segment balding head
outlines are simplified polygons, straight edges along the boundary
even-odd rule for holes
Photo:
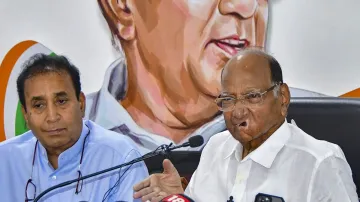
[[[272,56],[268,54],[260,48],[250,48],[242,51],[228,61],[225,67],[223,68],[221,76],[222,83],[225,78],[229,76],[236,76],[237,74],[245,69],[249,69],[260,70],[258,71],[269,73],[269,79],[273,84],[278,83],[283,83],[283,80],[281,67],[277,60]]]
[[[218,105],[223,109],[225,120],[227,127],[235,139],[239,140],[243,145],[248,144],[252,144],[256,147],[268,138],[284,121],[287,114],[287,110],[290,100],[290,96],[288,86],[283,83],[281,68],[276,59],[261,50],[253,49],[249,49],[241,52],[232,58],[223,69],[221,81],[222,86],[222,90],[221,94],[217,100]]]

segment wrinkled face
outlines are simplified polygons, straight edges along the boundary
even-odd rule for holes
[[[268,15],[268,0],[125,0],[127,9],[121,9],[119,4],[113,15],[108,9],[105,13],[113,22],[113,29],[118,29],[119,37],[124,39],[122,45],[126,46],[126,41],[135,40],[141,56],[149,69],[153,68],[157,77],[169,91],[185,95],[190,86],[195,86],[199,92],[213,97],[217,96],[220,90],[220,76],[221,70],[230,57],[234,55],[242,48],[249,46],[264,46],[267,19]],[[99,0],[100,4],[109,4],[113,9],[117,5],[115,0]],[[129,36],[134,28],[134,37]]]
[[[238,61],[231,64],[224,70],[223,79],[223,88],[220,97],[226,97],[229,99],[242,97],[242,101],[238,100],[234,106],[233,110],[224,112],[224,116],[227,127],[231,134],[239,141],[243,144],[251,141],[265,134],[272,133],[272,129],[284,119],[286,115],[289,97],[288,93],[283,92],[288,92],[286,84],[280,85],[274,89],[270,88],[272,87],[270,68],[266,58],[256,55],[246,55],[244,56],[240,56]],[[257,96],[263,93],[261,97]]]
[[[25,87],[24,91],[25,95],[26,111],[23,107],[23,113],[28,126],[41,143],[46,149],[58,149],[71,147],[79,138],[82,130],[82,119],[84,114],[85,104],[85,97],[82,92],[78,101],[70,75],[64,72],[52,72],[50,73],[45,73],[33,76],[25,81]]]

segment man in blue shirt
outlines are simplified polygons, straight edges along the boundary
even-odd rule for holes
[[[128,137],[107,130],[90,121],[83,120],[85,108],[85,97],[81,90],[79,70],[63,56],[49,56],[40,54],[32,57],[25,65],[17,81],[17,89],[23,112],[29,131],[22,135],[0,143],[0,193],[1,201],[14,202],[27,200],[31,201],[42,192],[52,186],[120,164],[130,161],[140,156],[137,148]],[[83,180],[79,180],[75,183],[55,190],[42,197],[39,201],[89,201],[93,202],[104,201],[134,201],[132,186],[149,175],[145,164],[141,162],[101,175]]]

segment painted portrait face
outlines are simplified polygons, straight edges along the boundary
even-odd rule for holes
[[[98,0],[105,17],[113,32],[121,41],[123,47],[134,41],[142,59],[150,70],[163,84],[168,92],[175,92],[180,98],[188,93],[189,89],[196,88],[199,93],[214,97],[220,92],[220,74],[221,70],[230,57],[237,53],[240,49],[250,46],[264,46],[268,13],[268,0],[155,0]]]

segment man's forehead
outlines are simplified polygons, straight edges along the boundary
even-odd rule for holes
[[[45,99],[50,96],[50,97],[55,98],[53,97],[58,97],[67,96],[68,94],[68,92],[64,90],[64,91],[45,92],[31,92],[33,93],[28,92],[24,93],[26,94],[28,98],[35,100]]]
[[[237,82],[235,83],[242,82],[252,82],[255,78],[263,80],[265,79],[266,80],[270,79],[270,69],[269,64],[267,61],[253,60],[240,60],[240,61],[230,64],[225,68],[223,74],[222,78],[223,82]]]
[[[231,94],[235,95],[246,94],[254,92],[260,92],[269,87],[268,86],[268,85],[253,83],[246,83],[248,84],[240,85],[226,85],[222,86],[221,90],[221,94]]]
[[[25,95],[32,97],[37,96],[57,96],[64,93],[59,92],[63,92],[67,93],[70,89],[68,88],[72,88],[72,84],[70,76],[67,74],[55,72],[51,72],[53,73],[46,73],[33,76],[25,80],[25,84],[24,89]]]
[[[258,53],[247,53],[243,55],[238,55],[235,60],[234,59],[235,64],[246,66],[251,66],[262,65],[269,64],[269,60],[265,55]]]
[[[222,90],[235,93],[241,91],[255,91],[266,87],[271,84],[271,79],[269,63],[266,58],[262,57],[259,55],[240,55],[225,67],[224,72],[222,78]]]
[[[239,61],[245,56],[243,55],[238,55],[237,57],[236,55],[236,60]]]

